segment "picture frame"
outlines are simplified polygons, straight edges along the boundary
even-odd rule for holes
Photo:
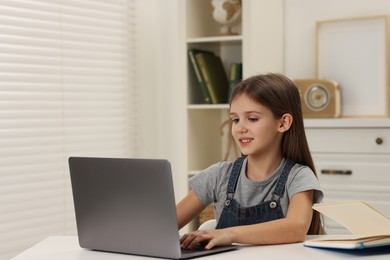
[[[389,30],[389,16],[373,16],[369,17],[359,17],[353,18],[318,21],[316,25],[316,78],[336,81],[340,85],[341,93],[341,117],[389,117],[389,111],[390,96],[389,85]]]

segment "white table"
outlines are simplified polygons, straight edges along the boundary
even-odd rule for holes
[[[294,244],[277,245],[261,246],[242,246],[237,250],[198,258],[204,260],[234,260],[241,259],[245,260],[274,259],[280,259],[285,260],[287,259],[312,260],[351,259],[362,258],[369,260],[390,260],[390,248],[388,247],[366,250],[351,251],[345,250],[333,250],[319,249],[304,247],[301,242]],[[138,260],[157,259],[157,258],[102,252],[83,249],[79,247],[77,236],[54,236],[47,238],[11,259],[14,260],[33,260],[37,259],[42,260],[106,260]]]

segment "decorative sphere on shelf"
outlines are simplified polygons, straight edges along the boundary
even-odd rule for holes
[[[241,21],[241,0],[211,0],[211,2],[213,9],[212,15],[214,20],[222,25],[220,30],[221,34],[226,35],[233,35],[237,34],[232,31],[232,27],[238,25]]]

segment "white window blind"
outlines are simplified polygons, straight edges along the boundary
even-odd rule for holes
[[[137,93],[134,83],[134,33],[133,27],[136,4],[128,0],[0,0],[0,259],[8,259],[23,250],[50,235],[76,234],[75,224],[67,160],[69,156],[92,156],[123,157],[136,155],[136,107]]]

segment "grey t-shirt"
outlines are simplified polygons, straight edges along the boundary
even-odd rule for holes
[[[194,176],[189,181],[190,186],[205,207],[214,201],[214,210],[216,219],[219,220],[226,198],[227,185],[231,173],[232,167],[234,162],[219,162],[211,166]],[[247,178],[245,173],[246,171],[247,159],[245,157],[237,183],[234,199],[243,207],[248,207],[253,206],[270,199],[275,188],[279,176],[285,163],[285,158],[281,163],[274,173],[268,179],[261,181],[254,181]],[[289,174],[283,194],[280,200],[284,215],[286,216],[288,206],[291,199],[296,193],[311,190],[315,190],[314,203],[320,202],[323,198],[323,193],[316,177],[310,168],[299,164],[295,164]]]

